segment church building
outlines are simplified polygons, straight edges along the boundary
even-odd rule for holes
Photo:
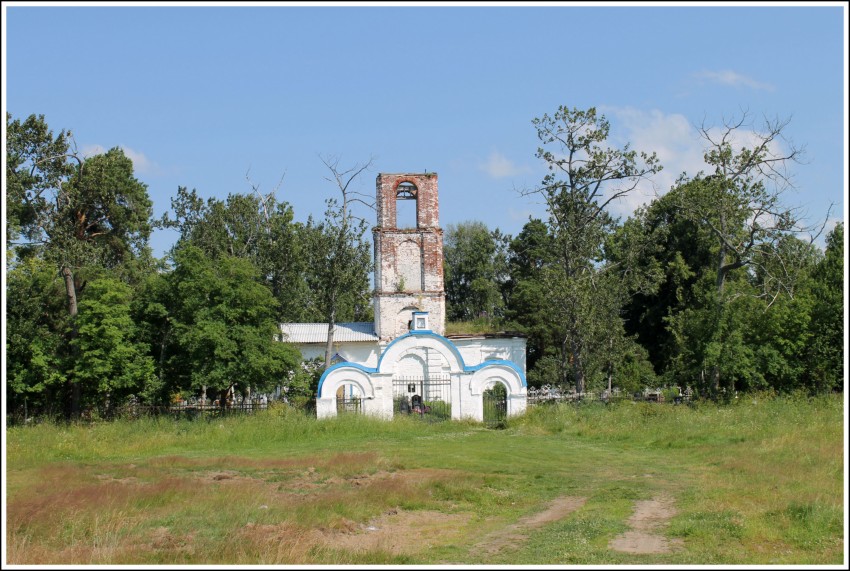
[[[492,395],[496,395],[496,404],[506,416],[520,414],[526,410],[527,389],[525,369],[526,338],[520,336],[500,335],[445,335],[445,302],[442,231],[439,225],[437,174],[382,174],[377,175],[376,188],[377,224],[373,229],[375,260],[374,287],[374,322],[337,323],[334,336],[335,363],[323,373],[318,385],[317,416],[323,418],[350,411],[387,418],[400,414],[430,415],[434,418],[485,420],[485,408],[493,403]],[[283,338],[300,349],[305,359],[324,356],[327,337],[327,323],[280,324]],[[413,220],[406,224],[399,220],[399,211],[409,212]]]

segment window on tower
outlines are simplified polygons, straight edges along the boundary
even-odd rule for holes
[[[396,189],[396,227],[399,229],[414,228],[418,227],[417,207],[418,191],[417,187],[411,182],[401,182]]]

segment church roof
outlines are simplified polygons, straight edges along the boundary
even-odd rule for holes
[[[327,341],[328,323],[281,323],[280,328],[285,337],[284,340],[293,343],[323,343]],[[334,342],[377,342],[379,337],[374,333],[374,322],[349,322],[345,323],[337,323],[334,335]]]

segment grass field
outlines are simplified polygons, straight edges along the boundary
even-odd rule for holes
[[[405,418],[386,422],[355,416],[319,422],[284,406],[253,416],[207,421],[146,420],[82,426],[43,425],[7,429],[7,479],[6,564],[542,564],[563,565],[790,564],[839,565],[845,562],[843,395],[811,399],[742,397],[733,405],[678,406],[650,403],[591,404],[538,407],[500,431],[461,421],[429,424]]]

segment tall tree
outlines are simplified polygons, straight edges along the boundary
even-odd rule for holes
[[[448,319],[454,321],[466,321],[481,318],[491,319],[502,316],[504,307],[501,293],[502,285],[506,278],[505,239],[498,230],[490,231],[482,222],[468,221],[447,226],[444,236],[444,276]]]
[[[114,278],[100,278],[90,282],[88,295],[80,303],[77,325],[78,332],[72,341],[78,355],[74,362],[74,377],[81,386],[82,399],[89,405],[102,408],[106,413],[130,395],[135,395],[149,402],[156,394],[159,388],[154,370],[154,362],[143,343],[139,342],[136,325],[131,316],[131,304],[132,290],[128,285]]]
[[[368,304],[368,289],[371,260],[369,245],[364,238],[368,226],[365,219],[356,215],[354,209],[357,203],[374,209],[374,204],[367,195],[355,191],[352,185],[359,175],[371,167],[373,160],[344,169],[339,166],[339,159],[334,157],[321,157],[322,161],[331,174],[325,179],[335,185],[340,194],[340,199],[328,198],[324,221],[316,226],[310,219],[306,233],[314,239],[308,246],[311,257],[309,277],[311,288],[317,293],[318,305],[322,308],[328,327],[324,367],[330,367],[333,355],[333,341],[337,321],[342,319],[342,308],[348,305],[364,313]]]
[[[565,382],[570,375],[578,392],[583,392],[595,353],[601,350],[599,340],[611,334],[612,316],[618,313],[618,307],[606,307],[600,300],[610,300],[616,305],[622,295],[599,295],[607,287],[640,287],[638,280],[631,284],[605,275],[615,273],[630,280],[639,276],[619,264],[604,264],[604,244],[616,227],[616,221],[606,209],[611,203],[633,191],[642,180],[661,170],[655,154],[637,153],[626,145],[622,150],[603,146],[609,137],[610,126],[606,118],[591,108],[585,111],[561,106],[552,117],[547,114],[532,120],[543,146],[538,149],[536,156],[546,162],[550,171],[544,178],[540,187],[525,192],[541,195],[547,203],[549,232],[554,242],[554,262],[543,271],[543,283],[553,316],[557,319],[561,342],[560,373]]]
[[[555,260],[554,243],[549,234],[547,225],[540,219],[530,218],[518,235],[511,240],[508,250],[508,278],[503,285],[503,296],[506,301],[505,319],[516,329],[528,335],[527,346],[527,367],[529,371],[529,381],[536,385],[552,382],[551,376],[557,377],[557,372],[551,374],[538,370],[537,364],[543,356],[548,356],[550,365],[555,364],[554,370],[557,371],[557,355],[561,349],[555,321],[551,317],[542,278],[544,270]]]
[[[170,315],[177,345],[176,354],[170,363],[171,371],[182,379],[178,388],[194,391],[210,389],[220,392],[222,400],[230,387],[238,385],[239,389],[267,390],[283,382],[289,373],[297,367],[300,357],[291,345],[277,341],[279,329],[275,315],[276,303],[269,289],[261,283],[259,274],[249,260],[226,255],[213,259],[194,245],[185,245],[174,252],[175,269],[169,277],[170,286],[175,293]]]
[[[813,302],[811,326],[812,338],[806,361],[809,374],[809,386],[813,391],[843,390],[844,376],[844,352],[846,348],[844,341],[844,329],[846,325],[844,305],[844,289],[846,285],[844,277],[844,224],[840,223],[827,235],[825,255],[813,272]]]
[[[224,202],[213,197],[204,201],[194,189],[190,191],[180,186],[172,202],[173,220],[167,212],[160,221],[164,226],[177,229],[180,234],[177,246],[191,243],[212,257],[233,256],[251,260],[279,303],[279,320],[303,320],[308,294],[302,277],[307,266],[298,235],[299,226],[293,222],[293,212],[289,203],[276,201],[274,192],[262,195],[256,185],[253,194],[230,194]]]
[[[677,206],[686,217],[709,232],[714,242],[714,300],[716,315],[712,322],[717,325],[730,322],[722,316],[741,291],[727,292],[726,287],[730,275],[739,270],[761,273],[760,288],[755,294],[766,300],[769,308],[780,295],[793,296],[798,271],[794,260],[786,257],[788,251],[775,246],[787,235],[808,232],[812,229],[803,227],[800,212],[783,204],[782,195],[793,186],[789,167],[800,160],[802,150],[784,135],[789,120],[766,119],[758,129],[754,128],[745,112],[740,119],[725,121],[720,129],[702,125],[699,132],[706,144],[705,161],[714,171],[710,174],[698,173],[692,180],[683,175],[677,184],[688,187],[688,191],[679,195],[681,199]],[[721,388],[720,366],[716,364],[710,369],[710,381],[714,392]],[[736,339],[735,335],[726,335],[730,339]]]
[[[11,216],[11,236],[24,238],[24,242],[14,245],[18,256],[39,255],[54,264],[64,281],[68,312],[72,319],[69,340],[76,334],[73,319],[78,313],[78,298],[84,286],[86,272],[116,268],[144,251],[151,229],[151,205],[146,186],[134,177],[132,161],[117,147],[103,154],[83,159],[76,153],[70,134],[63,131],[55,138],[42,117],[30,116],[25,122],[13,121],[7,114],[7,130],[9,134],[7,149],[7,178],[10,190],[8,203]],[[71,394],[70,412],[75,417],[79,412],[79,384],[70,376]]]
[[[70,319],[65,307],[62,281],[53,265],[38,257],[28,257],[8,269],[4,297],[6,308],[5,338],[6,346],[5,374],[6,382],[6,403],[8,414],[21,416],[40,415],[52,416],[61,413],[67,379],[65,358],[67,346],[65,339],[65,333]]]
[[[669,329],[669,318],[687,307],[696,307],[698,301],[694,287],[703,274],[714,270],[712,248],[713,242],[708,231],[684,216],[678,208],[680,202],[687,199],[679,195],[687,192],[687,187],[677,187],[644,207],[638,208],[632,217],[618,229],[618,234],[637,233],[641,240],[651,242],[656,247],[643,250],[637,262],[641,267],[655,266],[664,274],[655,293],[635,292],[626,302],[623,313],[627,335],[636,335],[641,345],[645,347],[656,372],[662,375],[666,372],[677,350],[675,339]],[[675,384],[678,380],[670,378],[668,382]],[[629,239],[624,234],[622,239]]]

